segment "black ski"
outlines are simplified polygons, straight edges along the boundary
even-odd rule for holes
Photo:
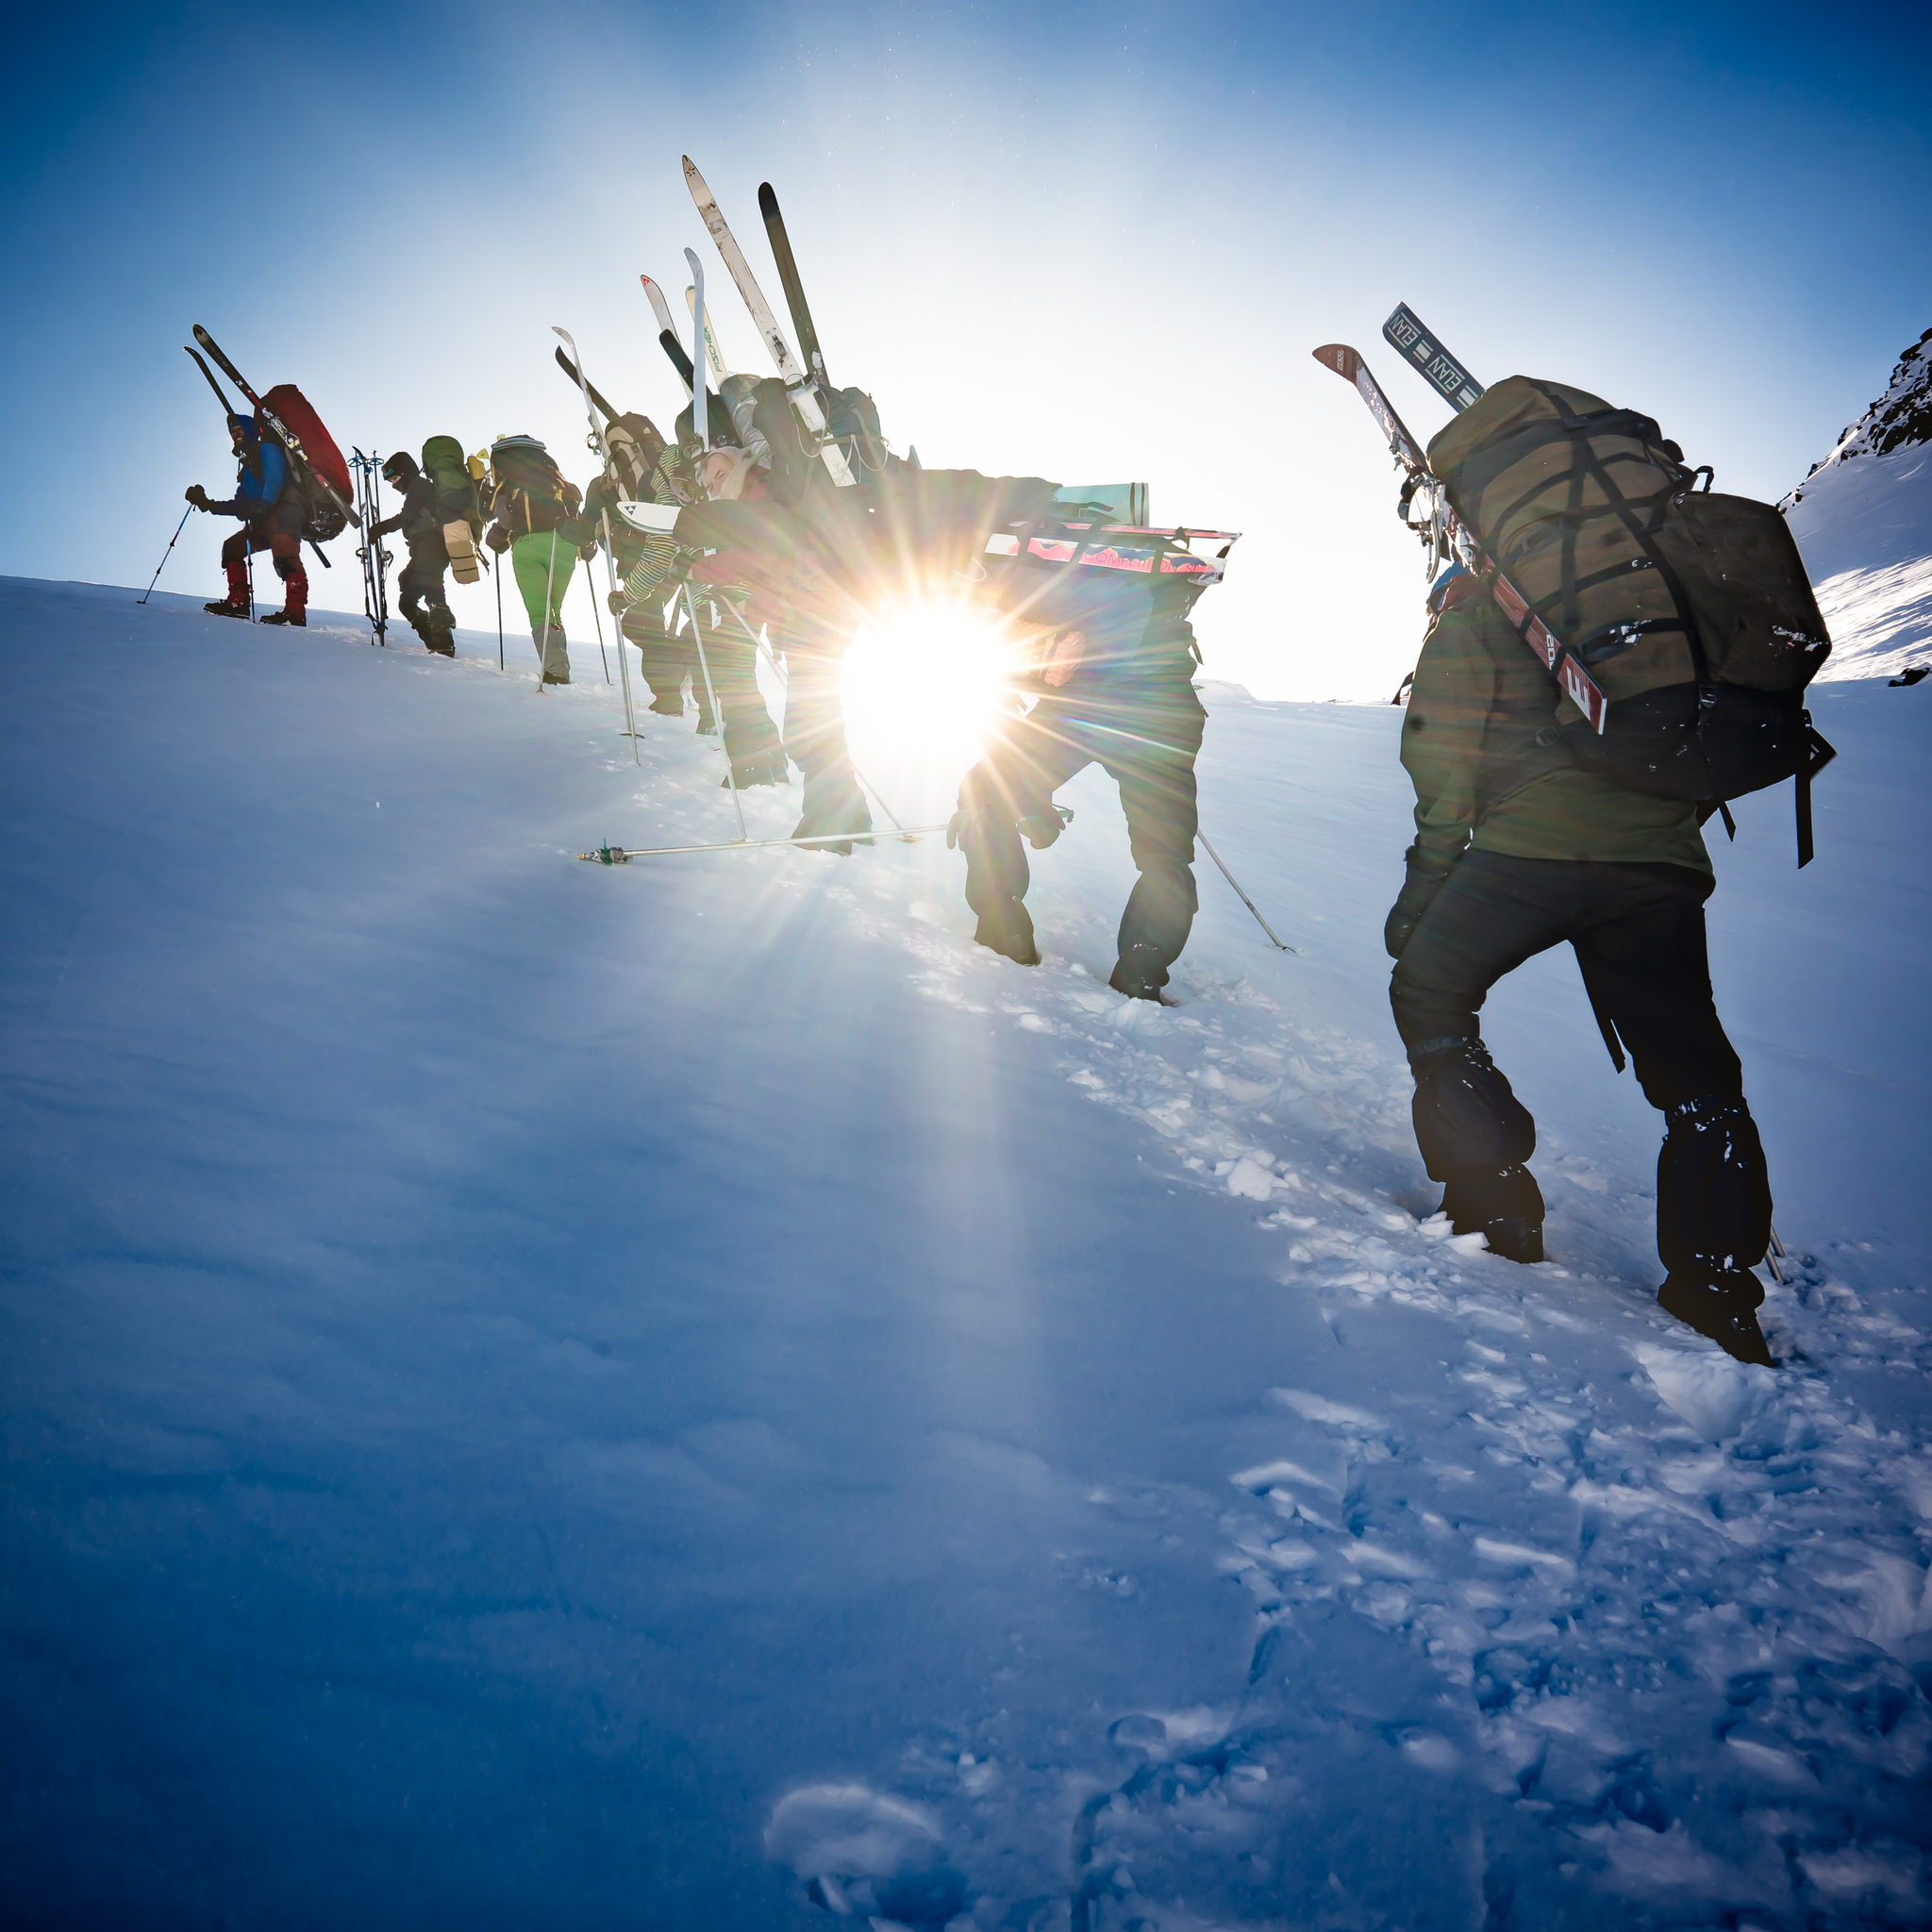
[[[213,376],[207,362],[197,351],[184,345],[184,352],[191,355],[226,414],[232,420],[238,413]]]
[[[1383,325],[1383,337],[1397,349],[1458,413],[1475,403],[1485,392],[1485,388],[1448,352],[1406,304],[1400,304]]]
[[[192,326],[196,340],[236,385],[255,411],[341,513],[348,525],[357,525],[358,520],[354,507],[345,501],[315,470],[303,449],[299,439],[284,421],[268,408],[201,325]]]
[[[577,366],[562,347],[558,346],[555,353],[557,361],[574,386],[588,393],[590,399],[608,421],[615,421],[618,413],[594,387],[582,380]]]
[[[1499,608],[1600,735],[1607,726],[1608,705],[1603,691],[1560,639],[1555,636],[1468,530],[1429,473],[1424,452],[1388,401],[1359,353],[1346,344],[1332,343],[1311,352],[1321,364],[1352,383],[1389,440],[1391,451],[1408,477],[1402,496],[1406,514],[1408,499],[1427,484],[1436,488],[1432,517],[1453,555],[1472,572],[1485,579]],[[1424,529],[1425,541],[1434,541],[1430,531]]]
[[[822,391],[830,391],[821,349],[774,192],[768,182],[758,188],[758,202],[802,355]]]

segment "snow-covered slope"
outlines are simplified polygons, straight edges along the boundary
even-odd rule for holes
[[[1119,1001],[1103,985],[1129,860],[1105,780],[1077,781],[1070,833],[1035,863],[1045,966],[1028,973],[975,948],[943,841],[589,866],[574,852],[730,834],[718,753],[674,721],[646,718],[639,767],[601,679],[541,698],[468,633],[452,665],[332,628],[275,636],[116,591],[0,582],[6,707],[0,908],[4,1519],[0,1524],[0,1887],[21,1925],[802,1928],[837,1917],[987,1932],[1266,1927],[1857,1927],[1927,1922],[1932,1648],[1924,959],[1932,888],[1911,857],[1930,688],[1829,687],[1815,708],[1843,757],[1819,786],[1819,862],[1792,871],[1788,795],[1746,799],[1712,908],[1713,970],[1771,1153],[1793,1278],[1765,1304],[1782,1372],[1747,1371],[1657,1314],[1651,1226],[1657,1119],[1608,1066],[1567,957],[1524,968],[1491,1001],[1491,1039],[1540,1118],[1551,1261],[1521,1270],[1428,1224],[1378,938],[1408,829],[1393,709],[1257,704],[1214,689],[1202,780],[1207,831],[1297,955],[1275,954],[1211,868],[1173,1011]],[[858,758],[908,821],[943,811],[956,774],[865,742]],[[796,796],[752,795],[754,831],[785,829]]]
[[[1838,445],[1781,504],[1805,558],[1835,644],[1821,676],[1836,679],[1896,675],[1911,663],[1932,659],[1932,329],[1901,358],[1887,392],[1843,433]]]

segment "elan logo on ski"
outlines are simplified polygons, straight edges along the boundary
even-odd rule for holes
[[[1479,400],[1486,391],[1429,333],[1407,304],[1400,304],[1383,325],[1383,338],[1410,360],[1426,380],[1460,412]]]

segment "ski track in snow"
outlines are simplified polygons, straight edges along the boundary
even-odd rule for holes
[[[958,1029],[1001,1030],[1056,1071],[1071,1098],[1132,1124],[1148,1188],[1212,1196],[1229,1224],[1264,1230],[1281,1295],[1311,1301],[1327,1340],[1308,1359],[1256,1359],[1253,1386],[1224,1391],[1252,1453],[1222,1471],[1219,1492],[1120,1468],[1083,1485],[1079,1534],[1052,1555],[1067,1584],[1129,1621],[1210,1573],[1246,1600],[1252,1648],[1211,1705],[1063,1710],[1039,1701],[934,1711],[872,1767],[835,1763],[769,1814],[765,1852],[797,1877],[802,1916],[1031,1932],[1307,1925],[1456,1924],[1821,1927],[1932,1924],[1932,1713],[1911,1670],[1932,1658],[1932,1460],[1922,1391],[1932,1357],[1915,1257],[1886,1265],[1842,1230],[1807,1228],[1763,1311],[1779,1373],[1738,1365],[1656,1310],[1650,1170],[1546,1116],[1537,1170],[1549,1198],[1552,1262],[1518,1269],[1435,1219],[1407,1125],[1408,1081],[1392,1031],[1334,1022],[1324,974],[1360,980],[1377,949],[1343,951],[1318,868],[1287,853],[1264,878],[1215,835],[1299,958],[1270,952],[1204,857],[1202,924],[1174,974],[1175,1008],[1123,1001],[1104,985],[1126,874],[1104,779],[1086,774],[1070,833],[1032,861],[1044,966],[1024,971],[977,949],[944,841],[884,842],[843,862],[812,854],[725,855],[675,864],[764,869],[760,890],[825,899]],[[562,756],[590,758],[674,836],[724,824],[715,749],[672,723],[642,716],[638,776],[612,728],[617,695],[598,681],[553,693]],[[1316,730],[1323,708],[1253,707],[1211,692],[1207,773],[1229,733]],[[455,667],[394,654],[393,677],[498,678],[466,634]],[[797,789],[745,795],[753,838],[789,832]],[[1872,1414],[1872,1374],[1921,1392]],[[617,810],[582,838],[646,841]],[[308,633],[327,648],[362,634],[333,623]],[[642,860],[608,880],[613,892],[638,886]]]

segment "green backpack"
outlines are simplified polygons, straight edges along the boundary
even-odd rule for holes
[[[437,489],[437,511],[455,578],[459,583],[475,583],[481,575],[476,543],[482,533],[483,521],[476,485],[460,441],[451,436],[433,436],[422,446],[422,468]]]

